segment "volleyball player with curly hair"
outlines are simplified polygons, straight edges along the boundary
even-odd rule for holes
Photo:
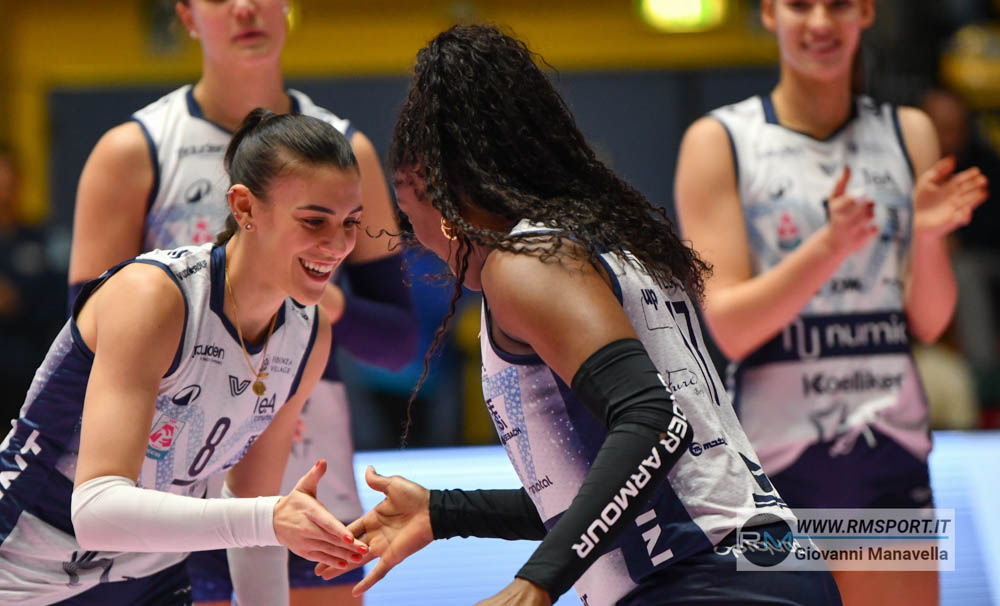
[[[573,585],[585,604],[703,604],[840,604],[829,572],[736,573],[735,529],[746,512],[781,514],[783,503],[762,473],[706,351],[695,311],[707,265],[680,241],[668,217],[596,158],[565,104],[524,44],[491,26],[455,26],[438,36],[418,53],[413,83],[396,126],[391,155],[398,201],[421,244],[445,260],[456,277],[455,299],[463,286],[483,292],[481,340],[484,394],[500,438],[524,488],[492,491],[428,490],[403,478],[366,473],[367,482],[387,498],[350,527],[381,559],[354,591],[364,591],[407,556],[436,538],[471,536],[542,540],[540,545],[509,586],[483,604],[550,604]],[[316,572],[328,576],[338,569],[320,564]]]

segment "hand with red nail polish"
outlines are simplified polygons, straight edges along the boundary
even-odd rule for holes
[[[399,476],[386,477],[378,475],[370,465],[366,470],[365,479],[369,486],[385,495],[384,500],[360,518],[348,525],[348,530],[367,544],[367,554],[364,546],[357,549],[364,555],[350,567],[355,568],[379,557],[373,569],[351,592],[356,596],[361,595],[382,578],[396,565],[404,559],[433,541],[429,511],[429,491],[420,485]],[[345,571],[318,563],[315,569],[316,574],[326,579]]]
[[[281,498],[275,506],[273,519],[275,534],[279,541],[293,552],[306,559],[326,564],[339,570],[338,575],[347,565],[346,560],[356,557],[361,560],[360,549],[364,544],[355,540],[353,534],[316,499],[317,484],[326,471],[326,462],[321,460],[301,478],[293,490],[287,495]]]

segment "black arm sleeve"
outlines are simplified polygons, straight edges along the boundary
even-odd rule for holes
[[[585,361],[574,377],[571,386],[575,395],[608,426],[608,434],[575,498],[532,556],[516,575],[548,590],[553,602],[575,582],[597,558],[613,546],[623,531],[631,525],[691,442],[693,433],[684,415],[674,401],[641,343],[635,339],[623,339],[604,346]]]
[[[434,539],[444,539],[458,536],[465,537],[540,540],[546,536],[546,530],[534,505],[523,488],[506,490],[431,490],[429,498],[430,518]]]

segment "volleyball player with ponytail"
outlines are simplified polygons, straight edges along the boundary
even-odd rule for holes
[[[178,88],[136,112],[129,121],[110,130],[96,145],[83,170],[78,190],[69,278],[72,291],[118,262],[142,252],[210,242],[224,225],[227,182],[221,159],[233,130],[250,110],[260,105],[276,112],[309,115],[328,122],[347,137],[359,162],[365,213],[354,252],[332,278],[322,303],[333,324],[333,344],[362,360],[391,370],[403,367],[416,352],[416,323],[403,271],[401,254],[391,249],[389,237],[371,237],[398,229],[378,155],[368,138],[350,122],[315,104],[305,93],[284,87],[281,62],[292,7],[289,0],[182,0],[175,5],[181,26],[201,46],[202,72],[198,82]],[[331,353],[324,375],[303,409],[303,437],[292,451],[284,486],[289,490],[316,458],[325,458],[331,465],[320,486],[320,499],[341,519],[352,520],[362,513],[353,468],[353,444],[349,403],[335,354]],[[312,575],[312,564],[290,554],[289,562],[294,604],[356,603],[349,594],[349,576],[330,584]],[[199,553],[190,559],[195,598],[204,606],[229,604],[231,591],[224,553]]]
[[[301,407],[323,372],[329,351],[330,321],[319,303],[330,275],[353,249],[362,209],[359,167],[345,137],[326,122],[311,117],[275,114],[259,108],[246,119],[228,147],[230,234],[221,243],[150,252],[120,264],[82,287],[72,314],[39,369],[20,414],[0,450],[0,604],[134,605],[173,606],[192,604],[184,560],[192,550],[229,549],[237,598],[243,606],[288,604],[285,547],[307,559],[331,563],[359,560],[366,549],[314,497],[327,463],[319,460],[283,498],[277,496]],[[223,498],[203,499],[209,478],[224,474]],[[287,360],[280,368],[266,360]]]

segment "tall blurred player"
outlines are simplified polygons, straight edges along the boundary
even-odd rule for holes
[[[777,35],[781,60],[780,81],[771,94],[723,107],[694,123],[685,135],[679,156],[675,195],[682,229],[696,250],[714,266],[714,275],[706,281],[704,309],[708,325],[723,352],[734,362],[733,403],[769,477],[792,508],[919,508],[933,506],[926,458],[931,448],[925,399],[910,353],[909,334],[927,342],[936,339],[948,324],[957,296],[944,236],[969,221],[974,208],[986,198],[986,180],[975,168],[954,175],[954,158],[940,159],[934,127],[920,110],[877,103],[854,92],[860,35],[875,20],[873,0],[762,0],[762,23]],[[846,604],[937,604],[937,577],[935,572],[834,572]]]
[[[403,283],[400,256],[389,251],[388,238],[373,239],[365,234],[397,228],[378,158],[370,141],[349,122],[314,104],[304,93],[284,89],[280,59],[287,32],[288,0],[185,0],[176,5],[177,16],[191,37],[198,40],[202,49],[202,76],[196,84],[184,86],[135,113],[132,120],[109,131],[99,140],[86,164],[79,185],[69,277],[72,291],[113,265],[144,251],[210,242],[223,227],[227,183],[221,159],[232,131],[251,109],[261,105],[279,113],[300,113],[326,120],[349,138],[361,168],[365,223],[345,269],[354,297],[331,283],[321,303],[334,324],[334,342],[366,361],[394,369],[406,363],[415,350],[415,327],[408,292]],[[349,412],[344,388],[332,354],[325,373],[303,411],[305,434],[290,456],[284,491],[318,458],[327,458],[331,467],[320,488],[319,499],[340,519],[349,521],[362,513],[353,473]],[[313,574],[311,565],[291,553],[290,576],[294,604],[353,603],[344,585],[352,579],[335,580],[331,587]],[[223,552],[196,554],[190,563],[196,601],[228,603],[231,591]],[[286,365],[284,359],[270,358],[271,371]]]

